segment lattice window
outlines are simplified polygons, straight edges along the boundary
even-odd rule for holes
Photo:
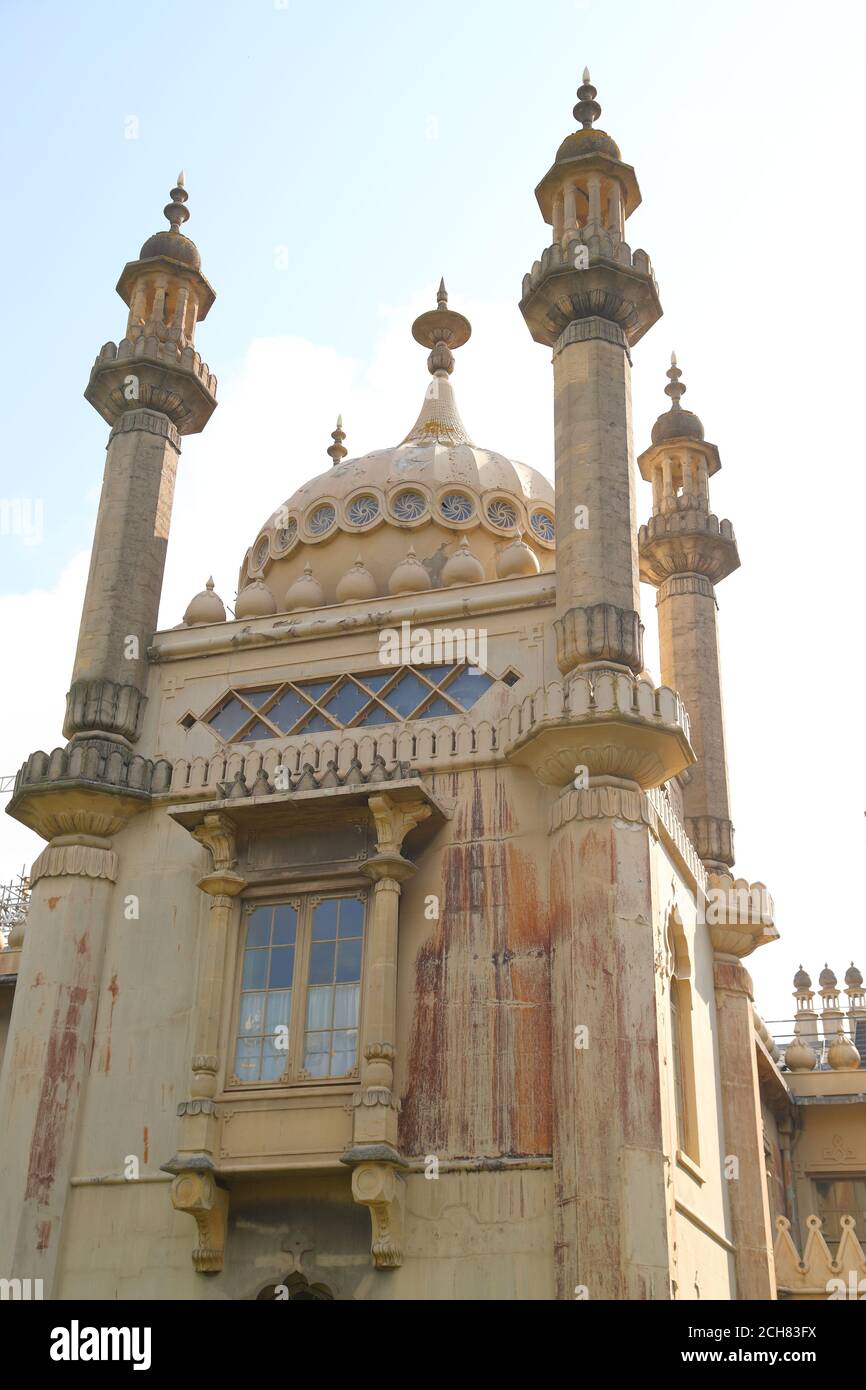
[[[319,678],[230,691],[199,719],[224,742],[251,742],[304,733],[336,731],[348,728],[368,727],[415,719],[455,716],[472,708],[490,687],[499,681],[512,686],[519,677],[510,669],[499,679],[464,661],[424,666],[404,666]]]

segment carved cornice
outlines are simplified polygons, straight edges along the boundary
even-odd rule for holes
[[[111,342],[105,344],[95,362],[84,395],[101,416],[115,428],[127,413],[137,414],[143,411],[168,416],[180,435],[201,432],[216,407],[216,378],[191,345],[182,348],[177,344],[143,336],[134,340],[124,339],[117,345]]]
[[[606,661],[627,666],[637,674],[643,669],[642,641],[644,629],[637,611],[621,609],[611,604],[600,603],[586,607],[574,607],[554,622],[558,666],[565,675],[587,662]]]
[[[647,253],[641,249],[633,251],[621,238],[614,239],[603,230],[595,236],[587,230],[578,231],[564,248],[558,241],[544,250],[523,280],[520,308],[535,341],[552,347],[570,322],[598,317],[620,326],[629,345],[634,345],[662,314],[657,287]]]
[[[640,576],[643,581],[658,586],[673,575],[692,573],[704,575],[713,582],[719,582],[739,567],[740,562],[733,528],[729,520],[719,521],[717,516],[700,508],[695,508],[684,512],[677,511],[654,514],[646,525],[640,527],[638,535]],[[660,591],[658,602],[664,597]]]
[[[631,363],[630,353],[624,332],[618,324],[596,316],[574,320],[567,325],[553,346],[553,356],[555,357],[567,347],[575,343],[589,341],[595,339],[606,341],[622,348]]]
[[[371,1216],[372,1238],[371,1252],[376,1269],[391,1269],[400,1267],[402,1263],[403,1216],[405,1194],[405,1183],[391,1164],[382,1162],[362,1162],[352,1169],[352,1193],[355,1201],[368,1207]]]
[[[734,848],[734,828],[730,820],[716,817],[702,816],[704,817],[685,817],[686,829],[702,860],[715,864],[733,865],[735,861]]]
[[[63,729],[64,736],[70,738],[77,733],[114,734],[135,743],[139,735],[147,698],[136,686],[106,680],[81,680],[74,682],[66,698],[66,712]]]
[[[696,595],[712,599],[717,604],[713,584],[706,576],[696,573],[672,575],[661,583],[658,589],[656,603],[657,607],[670,598],[689,595]]]
[[[11,815],[47,839],[62,835],[110,836],[119,832],[132,816],[143,810],[150,803],[150,793],[168,790],[173,768],[167,760],[149,761],[113,740],[95,737],[75,741],[49,754],[40,750],[31,755],[18,772],[8,810]]]

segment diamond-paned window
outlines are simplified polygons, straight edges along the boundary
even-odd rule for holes
[[[498,678],[462,660],[434,665],[379,667],[374,670],[319,679],[297,681],[230,691],[214,708],[200,718],[223,742],[253,742],[301,733],[325,732],[461,714],[474,706],[491,686],[501,683],[510,686],[518,677],[510,669]]]

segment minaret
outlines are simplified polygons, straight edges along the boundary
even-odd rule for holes
[[[214,291],[202,273],[198,248],[179,230],[189,217],[183,172],[164,211],[171,228],[147,239],[137,260],[126,264],[116,289],[129,308],[126,333],[120,344],[105,343],[96,360],[84,395],[111,427],[86,594],[64,728],[67,738],[110,740],[127,746],[138,739],[145,696],[148,645],[157,621],[181,436],[202,431],[215,407],[216,380],[194,348],[195,328],[214,304]]]
[[[623,162],[617,144],[603,131],[592,128],[601,111],[586,69],[574,114],[583,127],[566,138],[535,193],[544,218],[553,228],[553,241],[525,277],[520,307],[534,340],[553,349],[557,539],[557,658],[563,674],[600,660],[641,672],[642,661],[632,429],[630,349],[662,315],[655,279],[645,251],[633,251],[624,240],[624,223],[642,200],[633,168]]]
[[[734,864],[723,712],[715,585],[740,565],[732,524],[715,516],[710,509],[709,480],[721,467],[718,448],[705,440],[701,419],[680,405],[685,388],[673,353],[666,391],[672,407],[659,417],[652,429],[652,445],[638,459],[641,476],[653,486],[653,510],[649,522],[639,532],[640,578],[656,587],[662,682],[676,688],[684,701],[691,720],[691,741],[699,762],[682,778],[686,829],[709,873],[724,873]]]
[[[195,324],[208,313],[215,294],[201,273],[198,250],[179,230],[188,215],[182,175],[165,211],[171,228],[150,238],[121,275],[117,290],[130,308],[125,338],[103,346],[92,371],[86,397],[112,427],[64,731],[71,742],[66,747],[32,753],[18,774],[7,811],[49,841],[31,868],[32,895],[11,1028],[0,1074],[0,1247],[14,1273],[43,1280],[45,1298],[51,1298],[69,1197],[80,1115],[86,1100],[98,1012],[104,993],[103,967],[109,936],[126,920],[116,895],[136,880],[123,834],[131,820],[149,809],[151,793],[167,790],[171,768],[165,760],[153,761],[136,748],[146,694],[148,645],[156,625],[181,435],[201,431],[215,407],[215,379],[194,349]],[[159,865],[139,866],[139,872],[159,873]]]

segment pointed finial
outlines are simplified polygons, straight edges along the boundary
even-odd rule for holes
[[[440,280],[440,284],[437,293],[437,306],[439,309],[443,309],[447,308],[448,296],[444,280],[444,276]]]
[[[339,464],[346,455],[348,451],[343,445],[343,441],[346,436],[342,428],[342,417],[340,413],[337,418],[337,425],[331,436],[334,442],[327,450],[328,455],[331,457],[334,465]]]
[[[412,325],[412,333],[416,341],[431,349],[427,364],[431,375],[450,374],[454,366],[453,349],[460,348],[471,336],[471,326],[465,317],[447,308],[448,296],[443,276],[437,292],[437,308],[420,315]]]
[[[188,209],[184,206],[188,200],[188,194],[185,189],[184,182],[184,174],[181,170],[177,184],[170,192],[171,201],[164,209],[164,215],[170,224],[170,228],[173,233],[179,233],[181,226],[188,220],[190,215]]]
[[[664,388],[666,393],[672,400],[672,409],[680,408],[680,399],[687,389],[680,381],[682,373],[677,366],[676,353],[671,352],[671,366],[666,373],[670,384]]]
[[[181,188],[185,188],[185,173],[182,168],[178,175],[177,180],[177,185]]]
[[[206,585],[206,589],[211,592],[214,590],[214,580],[212,576],[207,579]]]
[[[590,129],[601,113],[601,107],[595,99],[597,90],[590,81],[589,69],[585,67],[583,75],[583,85],[577,90],[578,102],[573,109],[574,116],[584,129]]]

